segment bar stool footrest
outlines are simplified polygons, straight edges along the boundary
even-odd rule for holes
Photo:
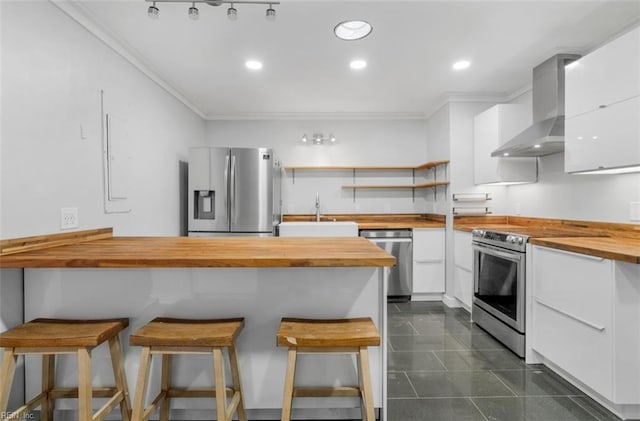
[[[296,397],[361,397],[361,389],[358,387],[295,387],[293,391],[293,396]]]

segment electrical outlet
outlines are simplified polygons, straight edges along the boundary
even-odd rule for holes
[[[79,224],[78,223],[78,208],[61,208],[60,213],[60,225],[61,229],[66,229],[77,228]]]

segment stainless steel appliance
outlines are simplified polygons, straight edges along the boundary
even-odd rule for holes
[[[410,300],[413,287],[412,270],[413,255],[412,236],[412,230],[360,230],[360,236],[368,239],[396,258],[396,265],[391,268],[388,280],[388,288],[387,297],[389,301],[406,301]]]
[[[269,236],[274,234],[281,217],[280,185],[281,175],[281,168],[271,148],[258,148],[194,147],[189,149],[188,192],[189,236],[220,236],[243,235]]]
[[[526,244],[529,236],[518,234],[480,230],[476,229],[472,231],[474,292],[472,308],[472,320],[493,335],[519,356],[524,357],[525,345],[525,268]]]

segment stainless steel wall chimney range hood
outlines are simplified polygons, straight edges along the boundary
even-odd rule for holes
[[[565,66],[582,56],[575,54],[558,54],[545,61],[533,69],[532,95],[533,125],[516,136],[491,153],[492,157],[533,157],[549,155],[564,151],[564,144]]]

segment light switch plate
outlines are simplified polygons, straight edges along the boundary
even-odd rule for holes
[[[633,221],[640,221],[640,202],[630,202],[630,220]]]
[[[78,208],[61,208],[60,213],[60,229],[70,229],[78,227]]]

